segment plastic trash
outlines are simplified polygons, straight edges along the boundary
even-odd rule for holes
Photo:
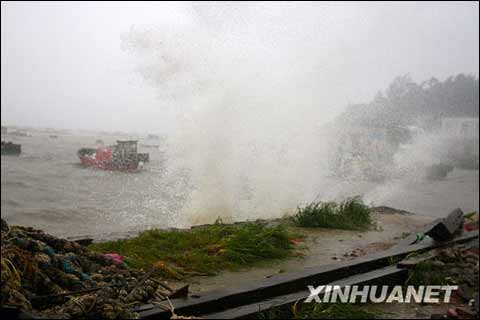
[[[122,263],[124,262],[123,256],[117,253],[106,253],[108,254],[104,254],[104,256],[110,259],[111,259],[116,262],[121,264]]]

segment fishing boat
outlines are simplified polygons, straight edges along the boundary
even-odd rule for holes
[[[21,145],[19,144],[15,144],[11,142],[9,142],[1,141],[1,155],[20,155],[21,151]]]
[[[12,132],[9,132],[9,136],[10,135],[21,137],[32,137],[32,133],[31,135],[30,133],[18,130],[16,130]]]
[[[88,148],[81,148],[77,153],[82,165],[87,166],[92,166],[100,169],[120,171],[136,171],[142,168],[144,163],[149,161],[149,157],[148,153],[137,153],[137,141],[133,140],[128,140],[126,141],[117,141],[116,145],[106,147]]]

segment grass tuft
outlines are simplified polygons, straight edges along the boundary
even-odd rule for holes
[[[371,210],[359,197],[355,197],[344,200],[342,203],[330,202],[314,202],[307,205],[303,208],[299,207],[297,213],[293,218],[295,225],[306,228],[327,228],[353,230],[363,230],[367,229],[372,225]]]
[[[223,269],[234,269],[255,263],[269,260],[285,258],[291,255],[294,247],[291,241],[295,236],[282,225],[274,226],[268,226],[263,223],[254,223],[250,222],[233,225],[226,225],[219,223],[183,231],[175,230],[151,230],[143,232],[135,238],[92,244],[89,249],[102,253],[116,252],[123,255],[127,264],[137,268],[148,268],[154,265],[162,265],[169,271],[166,275],[178,279],[173,270],[178,268],[187,272],[213,273]]]

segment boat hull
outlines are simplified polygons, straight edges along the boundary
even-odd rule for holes
[[[79,156],[81,164],[84,166],[90,167],[94,167],[105,170],[118,171],[135,171],[139,170],[139,164],[137,163],[129,163],[121,164],[115,163],[112,161],[101,161],[91,157],[87,156]]]
[[[20,155],[21,151],[21,145],[19,144],[15,144],[10,142],[6,142],[2,141],[1,144],[1,155],[11,155],[16,156]]]

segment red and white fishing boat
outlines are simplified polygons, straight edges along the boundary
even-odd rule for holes
[[[82,148],[77,153],[82,165],[87,166],[91,166],[106,170],[131,171],[136,171],[142,168],[144,163],[149,161],[149,157],[148,153],[137,153],[137,141],[133,140],[127,141],[117,141],[116,145],[106,147],[90,148]]]

